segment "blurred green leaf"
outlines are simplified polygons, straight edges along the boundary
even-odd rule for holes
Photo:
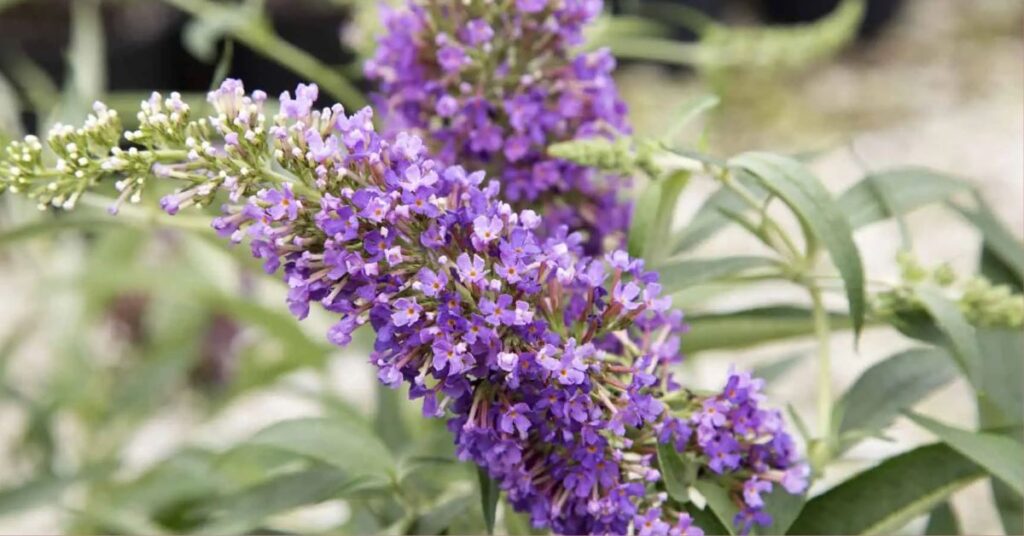
[[[208,292],[206,298],[212,307],[248,326],[255,327],[277,343],[274,353],[268,350],[265,341],[260,342],[259,353],[241,361],[236,375],[231,384],[232,393],[237,394],[262,386],[268,385],[287,374],[304,367],[323,367],[332,349],[326,342],[321,343],[310,338],[292,315],[278,308],[265,306],[254,301],[219,292]]]
[[[720,99],[716,95],[708,94],[695,97],[685,102],[675,114],[678,118],[674,120],[669,128],[662,138],[670,145],[677,138],[685,127],[696,118],[702,114],[714,108],[720,103]]]
[[[1024,425],[1024,393],[1022,393],[1020,378],[1024,376],[1024,363],[1021,357],[1024,353],[1024,332],[1014,329],[976,328],[979,350],[984,359],[984,365],[981,370],[979,391],[984,394],[979,403],[981,426],[988,428],[1004,428],[1011,431]]]
[[[197,531],[206,534],[242,534],[261,526],[269,516],[288,511],[301,506],[316,504],[342,495],[346,493],[371,488],[379,484],[370,483],[366,477],[349,478],[345,472],[325,467],[318,467],[307,470],[281,475],[247,489],[223,497],[204,504],[201,508],[212,520]]]
[[[686,171],[679,171],[667,176],[653,179],[636,203],[633,222],[629,230],[628,250],[632,256],[644,258],[650,265],[657,265],[667,252],[664,246],[670,231],[678,197],[689,180],[691,174]]]
[[[747,208],[743,200],[729,189],[722,187],[717,190],[707,198],[689,222],[669,240],[671,255],[692,249],[704,242],[726,227],[730,221],[721,211],[725,210],[735,212],[741,212]],[[762,198],[767,194],[761,186],[749,177],[742,176],[737,179],[758,198]]]
[[[483,468],[478,467],[477,472],[479,487],[479,492],[481,503],[481,509],[488,534],[493,534],[495,515],[500,492],[496,481],[491,478]]]
[[[801,352],[782,357],[769,362],[752,367],[752,376],[762,379],[768,385],[779,379],[801,362],[808,354]]]
[[[410,435],[401,409],[405,406],[405,389],[395,389],[376,381],[375,388],[377,406],[374,422],[374,427],[377,434],[394,452],[401,452],[410,446]]]
[[[779,484],[775,484],[771,493],[764,496],[764,511],[771,516],[772,522],[768,526],[756,528],[756,533],[764,535],[779,535],[786,534],[790,527],[800,514],[806,501],[805,494],[790,494]]]
[[[696,466],[687,462],[680,453],[675,450],[674,446],[661,442],[657,442],[657,451],[658,465],[666,490],[671,497],[683,505],[689,500],[688,488],[696,481]]]
[[[989,396],[978,399],[979,423],[984,430],[1008,437],[1024,444],[1024,393],[1020,386],[1020,379],[1024,374],[1024,334],[1018,330],[980,328],[978,332],[979,344],[986,361],[982,379],[985,393]],[[1001,481],[992,479],[991,486],[1005,534],[1024,534],[1024,500]]]
[[[981,392],[980,378],[984,365],[976,337],[975,329],[971,326],[959,308],[957,304],[946,298],[940,290],[927,285],[921,285],[915,288],[915,295],[934,321],[936,326],[949,340],[954,357],[962,370],[975,389]]]
[[[1009,269],[1016,275],[1017,281],[1024,280],[1024,245],[995,216],[993,212],[983,201],[979,196],[975,196],[979,209],[971,209],[955,203],[950,203],[961,215],[980,230],[983,236],[986,247]]]
[[[693,519],[694,524],[702,529],[707,536],[726,536],[730,535],[730,531],[721,523],[716,515],[711,511],[710,507],[699,508],[691,502],[685,505],[686,512],[690,514]]]
[[[0,143],[6,144],[9,140],[22,136],[22,128],[20,118],[20,108],[16,91],[5,75],[0,72]]]
[[[859,252],[853,240],[851,227],[841,210],[821,182],[796,160],[768,153],[745,153],[731,160],[730,164],[748,172],[760,179],[765,187],[783,200],[801,220],[806,228],[828,251],[844,282],[855,335],[859,335],[864,323],[865,303],[864,274]]]
[[[443,499],[441,503],[430,508],[427,513],[417,519],[413,528],[409,533],[418,534],[445,534],[454,522],[458,518],[471,509],[475,498],[472,492],[466,491],[447,499]],[[493,533],[493,516],[488,522],[488,534]]]
[[[118,223],[110,218],[100,218],[82,217],[75,215],[70,215],[59,217],[47,217],[42,219],[21,224],[17,226],[0,231],[0,248],[21,241],[47,235],[67,229],[88,229]]]
[[[215,67],[211,81],[210,90],[212,91],[219,87],[223,81],[227,78],[230,73],[234,54],[234,41],[230,39],[226,39],[224,44],[222,52]]]
[[[77,0],[70,3],[71,15],[70,40],[67,51],[67,69],[70,74],[63,90],[60,117],[61,122],[76,123],[87,115],[93,102],[102,97],[106,87],[106,48],[100,0]]]
[[[767,306],[726,313],[718,313],[691,315],[686,319],[690,329],[682,343],[684,353],[690,354],[705,350],[743,348],[766,342],[811,335],[814,331],[811,313],[809,309],[796,306]],[[831,314],[830,324],[834,330],[849,329],[852,324],[848,316],[841,314]]]
[[[346,421],[339,416],[328,418],[304,418],[285,421],[273,425],[257,433],[245,443],[275,448],[317,460],[345,471],[348,477],[353,478],[359,476],[372,477],[385,482],[391,482],[396,474],[395,463],[390,452],[380,439],[371,434],[368,425]]]
[[[994,284],[999,285],[1008,285],[1014,293],[1020,293],[1024,292],[1024,281],[1014,272],[1012,267],[1004,262],[987,240],[982,243],[982,252],[980,260],[980,274]]]
[[[688,259],[670,260],[660,265],[658,269],[660,276],[659,282],[663,287],[663,293],[667,295],[693,286],[738,275],[753,269],[778,266],[778,262],[768,257],[750,256],[732,256],[728,257],[701,259]]]
[[[790,530],[789,534],[882,534],[894,532],[913,519],[926,513],[957,491],[985,476],[985,470],[945,444],[932,444],[889,458],[876,466],[854,476],[831,489],[809,500]]]
[[[1011,439],[993,434],[971,432],[954,428],[919,414],[908,413],[908,417],[916,423],[934,434],[952,448],[988,470],[989,474],[1007,484],[1020,496],[1024,496],[1024,445]]]
[[[900,352],[886,358],[865,371],[841,398],[835,408],[833,418],[839,420],[840,439],[845,434],[856,431],[871,433],[884,429],[904,410],[909,408],[936,389],[952,381],[957,375],[957,371],[947,353],[940,348],[915,348]],[[841,451],[847,449],[855,442],[845,441],[840,446]]]
[[[928,522],[925,532],[926,535],[956,535],[961,534],[960,525],[955,513],[952,509],[949,501],[944,501],[934,508],[929,516]]]
[[[970,185],[957,177],[921,167],[899,167],[869,174],[845,191],[836,201],[854,229],[882,220],[903,215],[923,206],[948,200],[955,195],[971,191]]]
[[[722,528],[726,529],[729,535],[735,534],[734,518],[739,511],[735,503],[729,496],[729,492],[720,485],[716,483],[704,480],[698,480],[695,484],[696,488],[706,500],[707,507],[714,515],[720,523]]]
[[[41,475],[31,481],[0,490],[0,516],[23,511],[45,505],[51,505],[57,503],[62,493],[73,483],[75,479],[45,475]]]

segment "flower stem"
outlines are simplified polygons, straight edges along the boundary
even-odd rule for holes
[[[275,34],[269,25],[255,20],[225,25],[224,30],[237,40],[280,65],[317,84],[327,92],[350,108],[361,108],[367,105],[367,101],[360,91],[348,80],[336,71],[320,62],[313,56]],[[169,4],[198,18],[216,21],[235,20],[243,18],[242,14],[209,0],[164,0]]]
[[[828,314],[824,306],[820,289],[813,283],[808,286],[812,302],[814,330],[818,345],[818,362],[819,366],[818,391],[819,434],[821,439],[827,441],[832,432],[832,410],[831,375],[830,342],[830,330]]]

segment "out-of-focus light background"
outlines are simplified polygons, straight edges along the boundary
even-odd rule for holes
[[[443,429],[419,420],[417,409],[401,397],[379,392],[365,358],[367,343],[344,352],[328,347],[322,336],[330,322],[324,314],[299,324],[280,306],[283,289],[244,261],[245,250],[230,252],[214,241],[147,223],[115,224],[98,212],[87,220],[36,213],[35,207],[8,196],[0,205],[0,533],[152,532],[157,525],[141,514],[157,504],[161,531],[184,532],[194,527],[176,517],[189,501],[160,501],[197,478],[183,449],[224,450],[266,425],[287,417],[347,411],[371,415],[369,425],[390,443],[427,452],[447,452]],[[790,68],[750,61],[728,68],[675,65],[623,58],[617,77],[637,132],[656,136],[670,127],[671,111],[693,98],[713,92],[722,104],[681,133],[679,141],[723,157],[753,148],[815,155],[812,165],[833,192],[841,191],[869,170],[900,164],[924,165],[969,179],[1018,238],[1024,234],[1024,5],[1015,0],[872,0],[857,39]],[[211,2],[138,0],[96,1],[0,0],[0,135],[5,140],[59,121],[80,122],[93,99],[103,98],[128,116],[150,90],[178,90],[199,100],[217,74],[226,72],[274,95],[304,78],[237,39],[225,40],[247,9],[266,14],[275,34],[359,83],[359,58],[374,46],[375,8],[356,0],[267,0],[212,17],[187,9]],[[929,265],[949,262],[964,275],[976,270],[980,236],[947,210],[924,208],[907,217],[917,255]],[[807,23],[831,12],[837,0],[680,1],[728,26]],[[717,386],[730,363],[747,368],[787,355],[812,353],[812,341],[796,340],[760,346],[754,351],[704,352],[684,365],[688,383]],[[889,330],[869,330],[855,353],[849,334],[838,334],[833,341],[835,392],[842,392],[865,368],[909,343]],[[249,526],[307,532],[352,527],[357,511],[340,500],[278,513]],[[913,426],[897,426],[890,441],[865,441],[819,485],[826,486],[883,457],[929,439]],[[857,234],[869,275],[895,280],[899,235],[893,222]],[[684,296],[679,303],[689,310],[710,311],[748,305],[801,301],[796,290],[768,285],[705,299]],[[809,357],[770,385],[774,402],[813,416],[815,364]],[[951,423],[975,424],[968,388],[958,381],[922,402],[920,411]],[[981,482],[954,502],[964,526],[974,533],[1000,532],[987,485]],[[681,198],[679,224],[694,212],[713,187],[696,181]],[[737,252],[748,245],[739,232],[726,232],[702,247],[709,253]],[[621,19],[640,24],[652,5],[641,0],[624,0],[612,6]],[[593,42],[626,46],[611,22],[594,28]],[[692,33],[680,25],[666,39],[691,44]],[[143,475],[152,486],[122,487]],[[168,466],[170,477],[153,471]]]

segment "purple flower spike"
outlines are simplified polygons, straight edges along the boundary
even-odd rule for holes
[[[593,137],[609,137],[629,132],[625,108],[611,76],[615,63],[606,50],[576,54],[573,49],[581,42],[583,28],[601,12],[601,0],[515,0],[513,14],[501,3],[468,4],[459,0],[437,0],[428,9],[413,0],[404,9],[388,10],[383,20],[387,30],[373,59],[364,66],[367,77],[379,85],[374,100],[381,106],[389,135],[412,130],[423,136],[434,158],[447,165],[465,165],[486,170],[501,181],[502,195],[518,209],[535,208],[543,214],[551,231],[563,226],[585,233],[584,251],[594,255],[610,244],[621,245],[630,218],[631,204],[617,195],[628,187],[627,178],[609,175],[547,156],[547,147],[556,142]]]

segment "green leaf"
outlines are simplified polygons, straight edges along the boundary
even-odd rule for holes
[[[666,142],[670,144],[675,140],[686,126],[698,116],[714,108],[720,103],[720,99],[715,95],[709,94],[695,97],[685,102],[675,114],[679,117],[672,124],[663,137]]]
[[[348,422],[339,416],[328,418],[302,418],[280,422],[258,432],[245,443],[248,444],[275,448],[313,459],[341,469],[350,477],[364,476],[391,481],[396,473],[394,460],[390,452],[380,439],[373,435],[366,424]]]
[[[837,202],[854,229],[879,221],[906,214],[922,206],[947,200],[959,193],[969,192],[971,188],[969,184],[956,177],[921,167],[899,167],[870,173],[839,196]]]
[[[942,292],[928,285],[921,285],[914,288],[916,296],[935,323],[936,327],[947,337],[957,363],[975,389],[981,392],[980,377],[984,367],[975,331],[956,304],[944,296]]]
[[[211,80],[210,88],[211,92],[221,85],[230,73],[232,63],[234,54],[234,41],[226,38],[223,50],[214,70],[213,76]]]
[[[366,477],[349,478],[345,472],[323,467],[282,475],[203,505],[200,510],[212,518],[211,522],[200,528],[197,532],[208,534],[242,534],[260,526],[268,517],[303,506],[315,504],[359,490],[373,488],[376,484],[368,483]]]
[[[659,281],[662,285],[664,294],[667,295],[697,285],[740,274],[751,269],[778,266],[777,262],[767,257],[749,256],[731,256],[726,257],[707,259],[691,259],[671,260],[657,267],[660,277]]]
[[[376,381],[375,389],[377,405],[376,414],[373,425],[378,436],[395,452],[401,452],[406,448],[411,446],[410,437],[402,411],[405,402],[404,389],[395,389]]]
[[[409,533],[416,534],[444,534],[455,520],[467,512],[471,508],[474,497],[470,491],[455,496],[440,503],[432,508],[415,522],[415,530]],[[489,525],[488,534],[493,533],[493,525]],[[489,523],[493,523],[493,518]]]
[[[686,503],[689,499],[688,489],[694,483],[696,475],[696,466],[687,463],[682,454],[676,451],[672,445],[659,442],[657,448],[658,465],[666,490],[671,497],[680,503]]]
[[[806,497],[802,494],[789,494],[780,484],[775,484],[771,493],[765,495],[763,499],[765,503],[764,510],[772,517],[772,523],[768,526],[756,528],[756,533],[764,535],[781,535],[786,534],[790,527],[800,514],[806,502]]]
[[[1014,273],[1013,268],[1009,265],[1005,263],[995,251],[988,241],[983,241],[980,262],[980,274],[991,282],[996,285],[1008,285],[1014,293],[1020,293],[1024,292],[1024,282],[1018,274]]]
[[[729,492],[718,484],[704,480],[700,480],[695,483],[695,486],[707,502],[707,506],[730,535],[735,534],[735,529],[733,521],[739,509],[729,496]]]
[[[0,490],[0,516],[23,511],[47,504],[58,504],[59,498],[68,486],[72,484],[73,479],[42,475],[31,481],[18,485]]]
[[[14,138],[21,137],[23,133],[20,118],[20,109],[16,91],[6,76],[0,73],[0,143],[5,145]]]
[[[67,65],[70,75],[66,80],[60,108],[60,119],[65,122],[78,122],[85,116],[93,102],[101,97],[106,88],[106,49],[100,0],[82,0],[71,3],[71,18],[70,41],[67,50]]]
[[[722,212],[723,210],[739,213],[745,210],[747,206],[741,198],[729,189],[721,187],[705,200],[702,205],[688,223],[670,239],[670,250],[672,255],[692,249],[704,242],[726,227],[731,222]],[[746,176],[742,176],[737,179],[756,197],[761,198],[766,195],[762,187],[755,181]]]
[[[1003,262],[1016,276],[1018,281],[1024,280],[1024,245],[994,216],[993,212],[980,198],[976,197],[979,210],[970,209],[954,203],[950,203],[960,214],[980,230],[984,238],[985,245],[990,248],[991,252]]]
[[[863,373],[838,402],[834,414],[834,420],[840,417],[839,435],[855,431],[875,432],[886,428],[900,412],[911,407],[934,390],[953,380],[958,374],[946,352],[938,348],[916,348],[897,353],[876,364]],[[853,444],[841,444],[843,451]]]
[[[851,226],[840,208],[820,181],[814,176],[798,161],[778,155],[766,153],[745,153],[733,159],[730,164],[752,174],[759,179],[766,188],[779,197],[790,207],[813,236],[826,248],[843,279],[855,335],[859,335],[864,323],[865,303],[864,274],[859,252],[853,239]]]
[[[727,526],[731,526],[731,519],[728,524],[723,524],[711,510],[710,507],[704,508],[698,508],[692,502],[685,505],[685,510],[692,516],[694,525],[701,528],[707,536],[727,536],[731,533]]]
[[[664,246],[667,242],[678,197],[691,176],[688,171],[679,171],[667,176],[653,179],[645,190],[636,204],[633,222],[629,231],[628,248],[630,255],[644,258],[651,266],[656,266],[659,260],[666,256],[667,250]]]
[[[954,428],[919,414],[908,413],[908,417],[916,423],[930,431],[952,448],[988,470],[991,475],[1007,484],[1019,495],[1024,496],[1024,445],[1012,439],[992,434],[971,432]]]
[[[482,512],[488,534],[493,534],[496,510],[500,492],[496,481],[491,478],[483,468],[477,467],[477,473],[478,479]]]
[[[945,444],[934,444],[921,447],[888,459],[876,466],[854,476],[808,502],[790,530],[790,534],[877,534],[892,533],[913,519],[926,513],[955,492],[985,476],[984,469]]]
[[[978,330],[979,345],[986,361],[982,380],[986,396],[978,399],[979,422],[982,428],[1024,443],[1024,403],[1021,398],[1024,393],[1020,387],[1020,379],[1024,374],[1024,363],[1019,356],[1024,355],[1024,333],[1017,330],[1003,329],[982,329]],[[1024,534],[1024,500],[1009,487],[994,478],[990,483],[1005,534]]]
[[[927,535],[954,535],[961,534],[961,529],[955,513],[952,509],[949,501],[944,501],[934,508],[930,514],[925,533]]]
[[[762,379],[767,384],[771,384],[786,374],[806,357],[806,353],[801,352],[780,358],[774,360],[770,362],[761,364],[753,367],[751,372],[754,377]]]
[[[1024,376],[1024,362],[1021,358],[1024,353],[1024,334],[1019,330],[1010,329],[976,328],[977,339],[981,355],[985,357],[981,373],[979,391],[984,395],[979,397],[980,422],[984,428],[1006,428],[1010,430],[1021,427],[1024,422],[1024,391],[1021,387],[1020,378]]]
[[[805,308],[793,306],[771,306],[726,313],[718,313],[689,316],[687,320],[690,330],[682,341],[683,352],[689,354],[704,350],[747,347],[766,342],[811,335],[814,330],[811,312]],[[834,330],[847,329],[852,325],[847,315],[831,314],[830,325]]]

